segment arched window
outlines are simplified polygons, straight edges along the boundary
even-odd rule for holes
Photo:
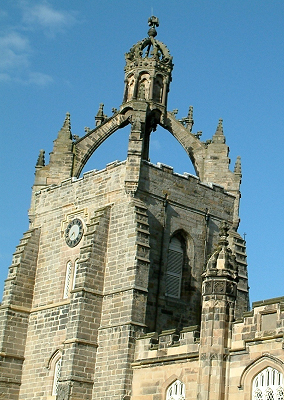
[[[174,236],[171,240],[169,247],[168,256],[166,278],[166,296],[176,298],[180,298],[182,277],[182,273],[184,261],[184,248],[180,239]]]
[[[57,394],[59,379],[60,378],[61,366],[62,358],[60,357],[56,362],[54,368],[53,389],[52,387],[52,396],[56,396]]]
[[[158,75],[155,80],[154,82],[153,95],[153,100],[156,101],[161,102],[162,100],[162,95],[163,81],[162,77]]]
[[[185,398],[185,386],[181,381],[177,380],[171,384],[167,390],[166,396],[166,400],[184,400]]]
[[[132,99],[133,97],[134,90],[135,84],[135,79],[133,75],[132,76],[128,78],[126,97],[127,102],[128,101]]]
[[[263,370],[254,378],[252,388],[252,400],[283,400],[283,375],[277,370],[271,367],[268,367]]]
[[[144,99],[148,100],[149,99],[150,81],[150,75],[145,73],[141,75],[140,78],[138,85],[137,98],[140,99]]]

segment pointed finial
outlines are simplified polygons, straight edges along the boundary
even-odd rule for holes
[[[236,175],[240,175],[242,174],[241,169],[241,157],[239,156],[237,156],[236,162],[234,168],[234,172]]]
[[[213,269],[222,270],[226,269],[233,271],[237,271],[237,267],[235,257],[232,253],[231,249],[227,246],[229,245],[228,238],[229,234],[228,232],[230,228],[226,221],[221,223],[219,230],[219,239],[217,249],[213,253],[209,259],[206,268],[208,272]]]
[[[37,160],[36,167],[41,167],[45,166],[45,151],[42,149],[41,149]]]
[[[70,118],[70,114],[71,113],[67,112],[64,120],[63,125],[59,132],[58,133],[58,138],[60,138],[64,140],[68,139],[72,139],[71,126]]]
[[[189,106],[188,114],[187,118],[185,122],[186,122],[186,128],[189,129],[190,133],[192,130],[192,128],[194,124],[193,115],[193,106]]]
[[[187,117],[185,117],[178,121],[181,122],[190,132],[192,131],[192,127],[194,123],[193,118],[193,106],[190,106],[189,109]],[[173,110],[173,114],[175,111],[176,110]]]
[[[63,128],[64,128],[70,131],[71,131],[70,113],[68,112],[67,111],[63,125],[62,129]]]
[[[101,103],[100,102],[99,109],[96,116],[95,115],[96,126],[98,126],[102,124],[105,118],[103,110],[104,105],[105,104]]]
[[[157,34],[157,32],[155,28],[159,26],[159,19],[157,17],[153,16],[151,16],[148,20],[148,24],[150,27],[150,29],[148,31],[148,36],[151,37],[155,37]]]
[[[220,118],[218,124],[216,131],[216,132],[220,132],[223,133],[223,119]]]
[[[218,125],[215,134],[213,135],[212,142],[215,143],[224,143],[226,142],[225,137],[223,131],[223,119],[219,119]]]

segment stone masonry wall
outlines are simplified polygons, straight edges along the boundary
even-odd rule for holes
[[[207,257],[211,254],[218,240],[219,224],[224,220],[232,223],[233,218],[234,196],[227,193],[219,186],[211,186],[200,183],[199,179],[189,174],[181,175],[173,173],[173,168],[163,165],[155,166],[144,162],[138,195],[148,206],[150,236],[150,258],[151,262],[146,324],[149,331],[157,331],[200,324],[201,294],[201,277]],[[187,259],[183,274],[189,278],[183,280],[183,286],[180,299],[176,299],[165,296],[165,279],[167,264],[167,255],[171,236],[178,231],[183,232],[186,237]],[[210,216],[208,225],[205,218],[206,214]],[[158,303],[158,312],[155,308]]]
[[[130,395],[132,378],[131,363],[134,359],[135,334],[145,327],[145,314],[149,264],[149,246],[147,238],[148,224],[146,209],[143,203],[131,198],[128,202],[118,203],[113,206],[110,223],[110,232],[107,250],[107,256],[101,324],[98,337],[98,348],[93,395],[93,399],[118,399]],[[142,243],[141,239],[141,223],[146,237]]]
[[[199,371],[198,357],[199,343],[199,327],[192,327],[187,329],[182,330],[177,337],[175,331],[164,331],[159,335],[148,334],[139,338],[136,342],[135,361],[132,365],[133,371],[132,400],[160,400],[165,399],[165,394],[167,387],[177,379],[181,380],[185,385],[185,393],[186,399],[197,399],[197,378]]]
[[[100,307],[102,288],[96,288],[94,284],[96,278],[91,278],[90,274],[83,272],[101,259],[95,254],[96,262],[92,261],[89,267],[83,251],[84,239],[74,248],[68,247],[65,242],[64,233],[68,222],[76,216],[84,221],[84,232],[93,242],[94,238],[88,236],[88,228],[95,213],[107,204],[111,205],[116,197],[121,197],[121,190],[123,186],[124,164],[111,164],[104,171],[86,173],[82,179],[74,180],[68,179],[58,186],[48,187],[35,195],[35,217],[33,225],[41,227],[41,237],[35,282],[34,296],[29,324],[20,399],[29,399],[33,396],[43,399],[51,399],[53,377],[54,371],[49,361],[57,351],[63,352],[63,360],[62,367],[64,372],[64,354],[70,354],[65,358],[75,365],[68,366],[69,371],[67,375],[62,372],[64,379],[71,376],[81,366],[81,362],[76,355],[77,349],[84,347],[95,350],[88,353],[83,374],[91,387],[90,383],[93,379],[94,367],[90,370],[87,359],[94,360],[96,349],[96,339],[91,337],[89,330],[85,330],[86,336],[82,335],[80,329],[69,333],[68,322],[78,317],[78,328],[83,328],[85,323],[89,323],[85,313],[93,309],[95,301],[98,312],[95,321],[97,327],[100,322]],[[83,291],[78,287],[71,296],[75,297],[70,307],[71,297],[63,299],[67,262],[71,261],[73,265],[78,259],[78,284],[88,291]],[[103,246],[103,242],[100,237],[95,241]],[[104,279],[103,275],[99,280],[102,286]],[[88,294],[89,286],[94,292]],[[75,342],[79,338],[81,342]],[[82,358],[84,351],[80,353]],[[74,362],[76,356],[78,361]],[[83,274],[80,275],[80,268]]]
[[[69,178],[57,186],[46,187],[34,195],[34,213],[33,226],[41,230],[34,289],[28,327],[22,382],[19,399],[40,398],[44,400],[55,399],[51,396],[54,371],[54,359],[62,353],[62,371],[58,389],[59,398],[68,392],[71,399],[85,398],[118,397],[130,395],[132,374],[131,364],[134,360],[134,340],[143,330],[162,330],[200,323],[201,275],[207,254],[211,252],[216,241],[220,221],[232,222],[234,197],[220,187],[201,184],[195,176],[174,174],[172,169],[163,165],[154,166],[146,162],[143,164],[137,194],[133,197],[125,192],[126,163],[114,162],[101,171],[91,171],[79,179]],[[187,234],[188,283],[179,302],[164,296],[167,255],[170,238],[177,230]],[[84,222],[84,237],[77,246],[71,248],[65,243],[64,232],[69,222],[76,217]],[[63,298],[67,263],[75,264],[77,259],[78,265],[75,287],[68,298]],[[208,225],[205,219],[206,214],[210,215]],[[165,195],[168,207],[165,213]],[[108,388],[111,379],[113,389]],[[92,391],[92,380],[95,385]]]
[[[220,388],[222,393],[220,398],[227,398],[231,400],[251,400],[252,384],[253,378],[266,367],[273,367],[284,375],[284,344],[283,340],[284,324],[284,297],[253,303],[253,309],[245,314],[243,320],[234,322],[232,331],[227,331],[228,346],[225,357],[219,358],[224,361],[225,368],[225,384]],[[135,355],[135,360],[132,365],[133,371],[132,400],[161,400],[165,399],[167,389],[177,378],[185,384],[185,399],[190,400],[196,400],[199,391],[198,380],[202,383],[202,372],[199,368],[199,354],[200,350],[199,337],[199,327],[190,327],[183,330],[178,335],[175,330],[163,332],[159,335],[152,333],[142,336],[136,340]],[[216,394],[213,390],[205,393],[205,397],[213,398]],[[216,335],[212,340],[223,340],[223,336]],[[217,362],[218,358],[212,358],[212,365]],[[216,374],[212,376],[212,380],[218,378]],[[220,319],[216,318],[215,323],[219,323]]]
[[[233,325],[231,349],[230,350],[230,368],[228,385],[229,389],[229,396],[230,400],[242,399],[247,400],[251,398],[251,383],[254,376],[258,374],[261,370],[268,366],[275,368],[283,374],[284,372],[284,349],[283,333],[284,331],[284,298],[282,297],[253,303],[252,311],[245,313],[242,321],[236,321]]]

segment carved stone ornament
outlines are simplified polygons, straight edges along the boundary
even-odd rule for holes
[[[69,400],[70,396],[71,383],[59,383],[58,389],[57,392],[56,400]]]
[[[214,284],[213,289],[213,293],[218,294],[224,294],[226,291],[226,282],[224,281],[215,281]]]
[[[207,295],[208,294],[212,294],[212,281],[206,281],[205,283],[204,281],[203,290],[203,294]]]
[[[210,360],[218,360],[220,356],[219,354],[215,353],[211,353],[210,356]]]
[[[232,282],[227,282],[226,293],[229,295],[234,295],[235,293],[235,289],[236,285]]]

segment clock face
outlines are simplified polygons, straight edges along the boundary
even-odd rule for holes
[[[65,232],[65,240],[68,246],[70,247],[74,247],[79,243],[82,238],[83,234],[83,224],[81,220],[77,218],[74,218],[68,225]]]

